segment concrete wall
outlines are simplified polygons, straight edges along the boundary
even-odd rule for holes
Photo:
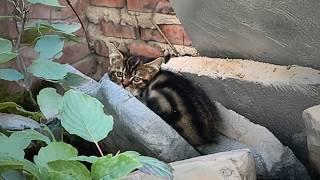
[[[201,55],[212,57],[222,57],[252,59],[259,61],[283,65],[288,65],[295,64],[320,69],[320,15],[319,11],[320,7],[320,1],[314,0],[307,1],[303,0],[294,1],[290,0],[200,0],[170,0],[178,17],[182,22],[194,45],[199,51]]]

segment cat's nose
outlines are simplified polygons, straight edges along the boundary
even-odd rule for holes
[[[122,84],[124,88],[128,86],[130,83],[128,80],[124,80],[123,79]]]

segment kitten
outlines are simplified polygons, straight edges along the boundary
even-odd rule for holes
[[[213,141],[214,129],[213,122],[216,117],[215,108],[203,91],[199,88],[195,86],[188,80],[172,72],[161,70],[160,67],[165,58],[162,57],[152,60],[137,56],[125,57],[118,53],[112,53],[110,56],[110,61],[109,76],[112,81],[118,84],[127,90],[136,97],[157,114],[170,125],[192,145],[196,146],[208,143]]]

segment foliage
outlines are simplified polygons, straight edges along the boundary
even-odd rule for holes
[[[154,158],[142,156],[138,152],[128,151],[114,155],[109,154],[104,156],[98,144],[100,140],[104,139],[111,130],[113,125],[113,121],[112,116],[106,115],[103,111],[103,106],[98,100],[83,93],[71,89],[62,96],[56,93],[56,90],[52,88],[46,88],[41,91],[38,96],[38,101],[46,100],[48,103],[40,103],[40,109],[44,109],[49,114],[58,117],[61,121],[64,128],[69,132],[95,143],[101,154],[102,157],[78,155],[78,150],[69,144],[62,142],[57,142],[53,139],[52,141],[47,137],[33,130],[26,130],[12,133],[9,137],[0,133],[0,144],[2,148],[0,150],[0,174],[6,172],[14,170],[14,172],[19,174],[23,173],[36,179],[80,179],[87,180],[91,179],[95,180],[106,179],[118,179],[127,175],[134,170],[139,169],[143,172],[167,178],[172,179],[172,168],[166,164]],[[34,163],[24,159],[24,149],[28,147],[32,140],[39,140],[44,142],[48,145],[39,150],[38,155],[34,156]],[[82,161],[92,163],[90,172]],[[58,97],[57,99],[52,97]]]
[[[19,85],[29,92],[31,98],[41,111],[36,113],[24,110],[22,107],[13,102],[8,102],[0,103],[0,109],[10,112],[32,117],[35,119],[56,119],[60,120],[63,127],[68,133],[76,135],[95,144],[100,153],[101,157],[79,155],[78,150],[71,145],[64,142],[57,142],[50,131],[51,139],[35,130],[27,130],[14,132],[9,136],[0,133],[0,179],[39,179],[44,180],[67,179],[92,180],[109,179],[118,179],[127,175],[134,170],[138,169],[146,173],[172,179],[172,168],[168,165],[154,158],[142,156],[139,153],[131,151],[121,153],[104,155],[98,144],[102,139],[106,138],[108,134],[113,128],[113,117],[104,113],[103,106],[98,100],[83,93],[70,89],[63,96],[57,93],[55,88],[46,88],[41,90],[37,97],[37,102],[33,98],[30,88],[32,83],[30,84],[31,75],[48,81],[61,84],[65,87],[69,88],[78,84],[87,81],[83,77],[73,73],[67,65],[54,62],[63,55],[63,47],[65,41],[71,41],[78,42],[78,38],[73,33],[79,29],[80,25],[76,23],[71,24],[67,23],[48,23],[38,22],[25,27],[30,6],[34,4],[42,4],[55,7],[62,8],[57,0],[7,0],[15,7],[14,16],[0,16],[0,20],[8,18],[14,18],[21,23],[18,32],[18,39],[13,43],[9,40],[0,38],[0,64],[8,63],[10,61],[15,60],[20,67],[19,71],[15,69],[0,69],[0,79],[11,81],[17,81]],[[23,58],[20,54],[22,42],[26,46],[32,46],[39,56],[28,67],[24,62]],[[42,141],[46,146],[40,148],[37,155],[33,156],[33,162],[26,159],[24,150],[29,147],[32,141]],[[91,164],[90,172],[82,162],[86,162]]]

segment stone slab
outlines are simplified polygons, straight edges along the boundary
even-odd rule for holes
[[[177,180],[213,180],[211,179],[218,180],[230,179],[235,180],[244,180],[242,179],[251,180],[255,180],[256,178],[254,161],[251,154],[249,150],[244,149],[240,150],[219,153],[205,156],[198,157],[186,160],[175,162],[171,164],[174,169],[174,179]],[[124,179],[129,180],[155,180],[162,179],[156,177],[140,173],[135,173]]]
[[[231,1],[219,0],[171,0],[170,2],[190,37],[191,37],[193,44],[203,56],[216,57],[249,59],[253,59],[257,61],[285,65],[293,65],[295,64],[320,69],[320,63],[319,59],[320,53],[319,49],[320,45],[320,13],[318,12],[320,8],[320,1],[314,1],[270,0],[235,0]]]

